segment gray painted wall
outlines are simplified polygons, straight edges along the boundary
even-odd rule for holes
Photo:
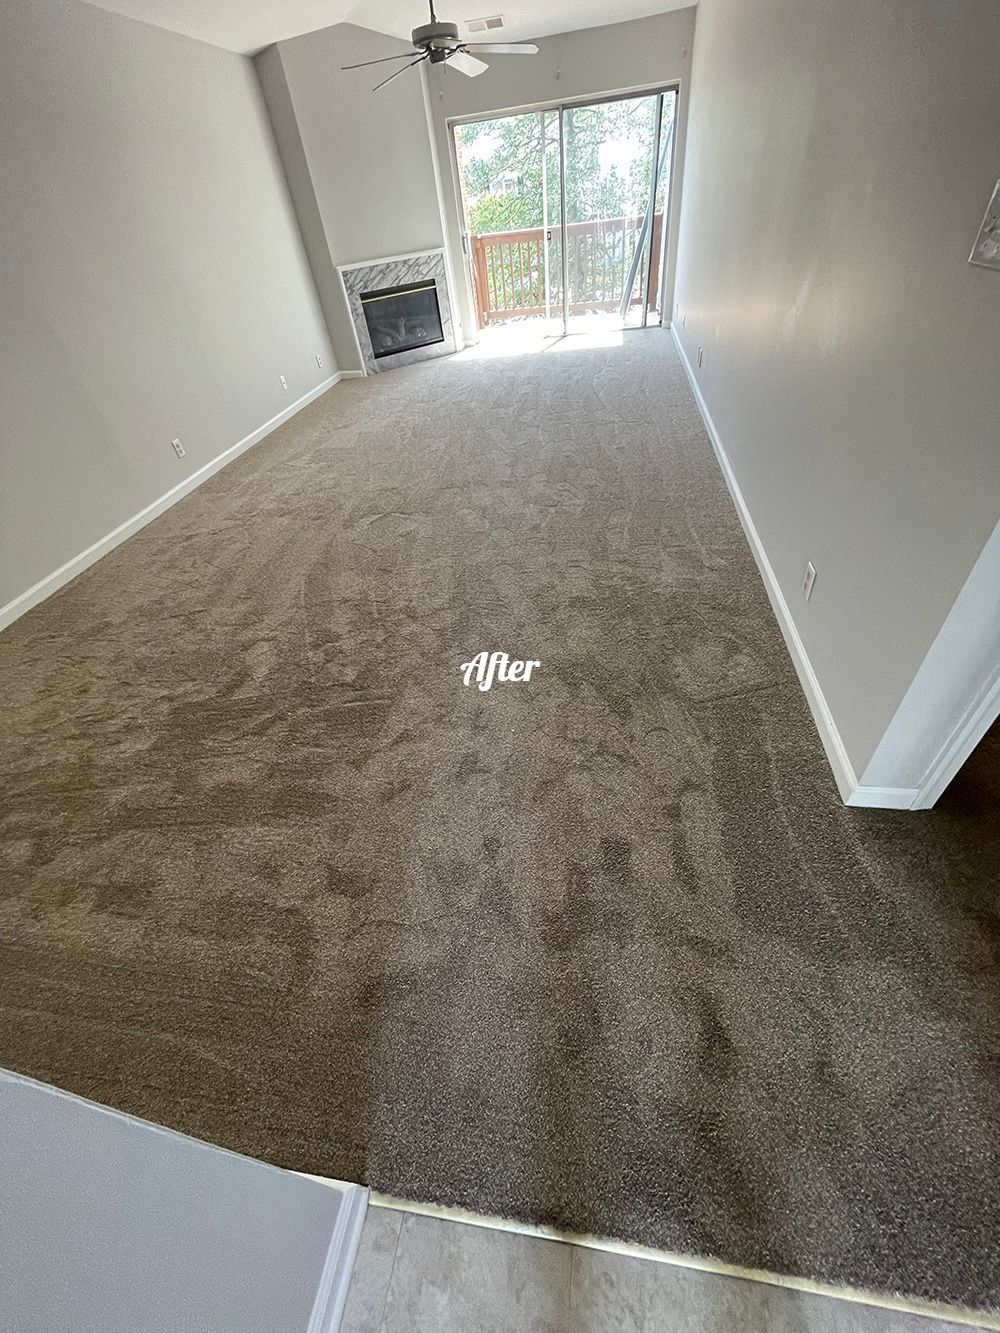
[[[687,8],[637,20],[576,31],[540,39],[537,56],[496,56],[489,71],[471,79],[444,68],[435,68],[427,74],[438,156],[445,176],[444,202],[450,254],[456,263],[461,251],[462,219],[452,172],[452,152],[446,121],[450,118],[486,116],[523,107],[677,82],[681,85],[678,109],[673,209],[674,225],[668,239],[667,284],[669,298],[676,250],[691,62],[696,9]],[[459,307],[467,338],[475,336],[475,318],[466,283],[461,283]]]
[[[999,274],[966,263],[1000,165],[998,154],[1000,11],[994,0],[880,0],[702,0],[698,15],[675,308],[687,321],[679,333],[692,364],[703,345],[702,391],[855,769],[862,773],[998,520],[1000,504]],[[798,585],[809,557],[819,570],[812,600],[804,603]]]
[[[272,45],[259,53],[254,59],[294,209],[338,366],[351,369],[356,359],[356,349],[352,339],[344,337],[343,318],[343,297],[290,96],[278,46]]]
[[[361,369],[350,318],[334,268],[339,265],[440,248],[443,242],[432,158],[419,72],[411,69],[375,94],[370,90],[397,67],[396,63],[343,72],[340,67],[409,50],[408,43],[349,24],[341,24],[278,44],[257,56],[257,65],[296,206],[304,227],[339,362],[344,369]]]
[[[4,366],[0,606],[25,591],[312,389],[336,367],[251,61],[71,0],[6,0],[0,47],[0,309],[0,362]],[[188,455],[178,462],[169,445],[180,436]]]
[[[309,1333],[313,1308],[332,1310],[337,1289],[344,1294],[363,1215],[364,1191],[314,1181],[220,1149],[0,1070],[0,1333],[286,1333]]]

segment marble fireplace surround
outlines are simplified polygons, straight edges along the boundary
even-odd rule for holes
[[[378,373],[398,366],[453,353],[457,348],[444,253],[444,249],[439,249],[338,266],[338,271],[351,315],[360,357],[366,373]],[[410,349],[381,358],[375,358],[360,298],[362,292],[423,281],[434,279],[436,285],[444,341]]]

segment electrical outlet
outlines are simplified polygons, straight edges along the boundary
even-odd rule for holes
[[[176,438],[171,441],[171,445],[178,459],[182,458],[186,455],[186,451],[179,438]]]
[[[816,569],[812,562],[808,561],[806,564],[802,581],[802,590],[804,598],[807,602],[810,599],[816,577]]]
[[[703,364],[703,359],[704,351],[703,347],[699,346],[697,353],[697,365],[700,369]]]
[[[320,354],[316,354],[316,362],[318,367],[321,368],[323,367],[323,359]]]
[[[283,389],[287,390],[288,387],[286,378],[283,374],[279,376],[281,385]]]

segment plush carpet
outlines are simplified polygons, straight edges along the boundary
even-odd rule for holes
[[[981,1306],[1000,1303],[1000,958],[997,748],[988,744],[934,812],[919,815],[843,809],[747,546],[667,334],[629,334],[622,347],[431,363],[339,386],[1,636],[6,702],[5,890],[0,905],[0,1064],[284,1166],[367,1182],[387,1191],[802,1275]],[[484,649],[542,662],[530,681],[465,688],[459,666]]]

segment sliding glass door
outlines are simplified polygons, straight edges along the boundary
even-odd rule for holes
[[[547,333],[563,331],[561,166],[558,109],[547,109],[456,125],[454,139],[465,224],[465,249],[469,264],[478,329],[504,327],[528,320],[542,325]]]
[[[667,198],[676,96],[673,90],[542,109],[454,126],[454,144],[465,226],[464,239],[479,330],[530,323],[542,331],[562,334],[595,328],[640,326],[659,321]]]
[[[544,149],[541,185],[543,201],[545,304],[546,327],[548,332],[559,333],[563,332],[563,254],[562,223],[563,215],[560,167],[561,159],[558,109],[551,109],[538,112]]]
[[[668,115],[666,134],[672,129],[674,93],[623,98],[563,108],[563,168],[565,181],[567,322],[569,332],[611,324],[635,327],[658,320],[666,170],[664,112]]]

